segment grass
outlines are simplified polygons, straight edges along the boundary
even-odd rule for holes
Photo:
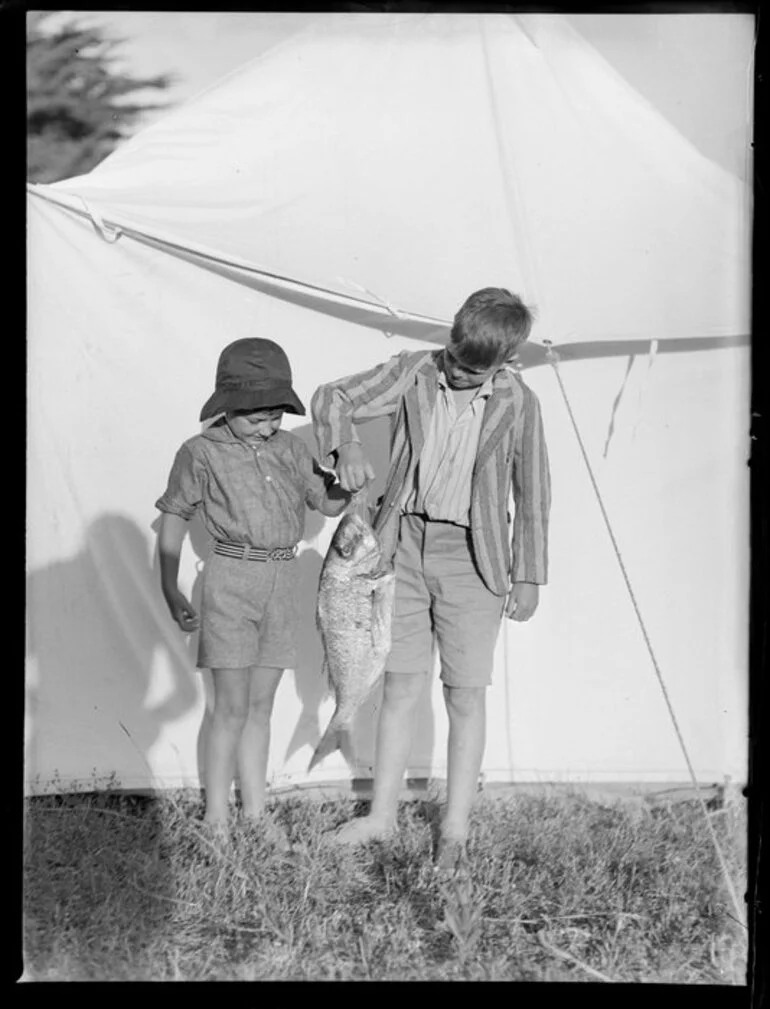
[[[291,798],[273,801],[268,814],[287,831],[295,847],[289,856],[276,855],[255,831],[235,823],[229,844],[217,851],[202,832],[199,794],[183,793],[145,797],[98,792],[28,798],[25,831],[24,928],[25,980],[444,980],[597,981],[745,985],[747,947],[744,928],[735,923],[700,807],[692,801],[634,810],[581,797],[520,796],[494,800],[482,796],[474,814],[468,859],[453,879],[437,877],[430,853],[438,815],[435,801],[419,800],[402,804],[398,837],[355,852],[336,851],[323,844],[324,835],[367,806],[350,798],[327,801]],[[743,804],[729,803],[711,815],[739,895],[744,893],[746,823]]]

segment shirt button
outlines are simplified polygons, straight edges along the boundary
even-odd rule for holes
[[[267,476],[266,479],[267,482],[272,482],[272,478],[269,476]]]

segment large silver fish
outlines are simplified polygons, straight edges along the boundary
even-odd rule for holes
[[[322,638],[325,655],[324,665],[336,699],[336,709],[326,730],[311,759],[308,770],[342,745],[355,714],[383,672],[391,644],[391,625],[396,577],[391,569],[384,566],[380,543],[368,521],[351,510],[342,517],[334,534],[321,571],[317,602],[317,625]]]

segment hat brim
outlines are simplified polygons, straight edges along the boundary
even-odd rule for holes
[[[305,408],[291,386],[274,386],[268,389],[251,389],[217,390],[204,405],[199,418],[201,422],[230,411],[251,409],[256,410],[281,407],[284,411],[302,416],[306,414]]]

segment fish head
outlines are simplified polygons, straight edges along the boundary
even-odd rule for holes
[[[378,538],[369,523],[355,513],[347,513],[340,520],[331,543],[331,549],[341,563],[358,574],[369,574],[378,570],[382,560],[382,552]]]

